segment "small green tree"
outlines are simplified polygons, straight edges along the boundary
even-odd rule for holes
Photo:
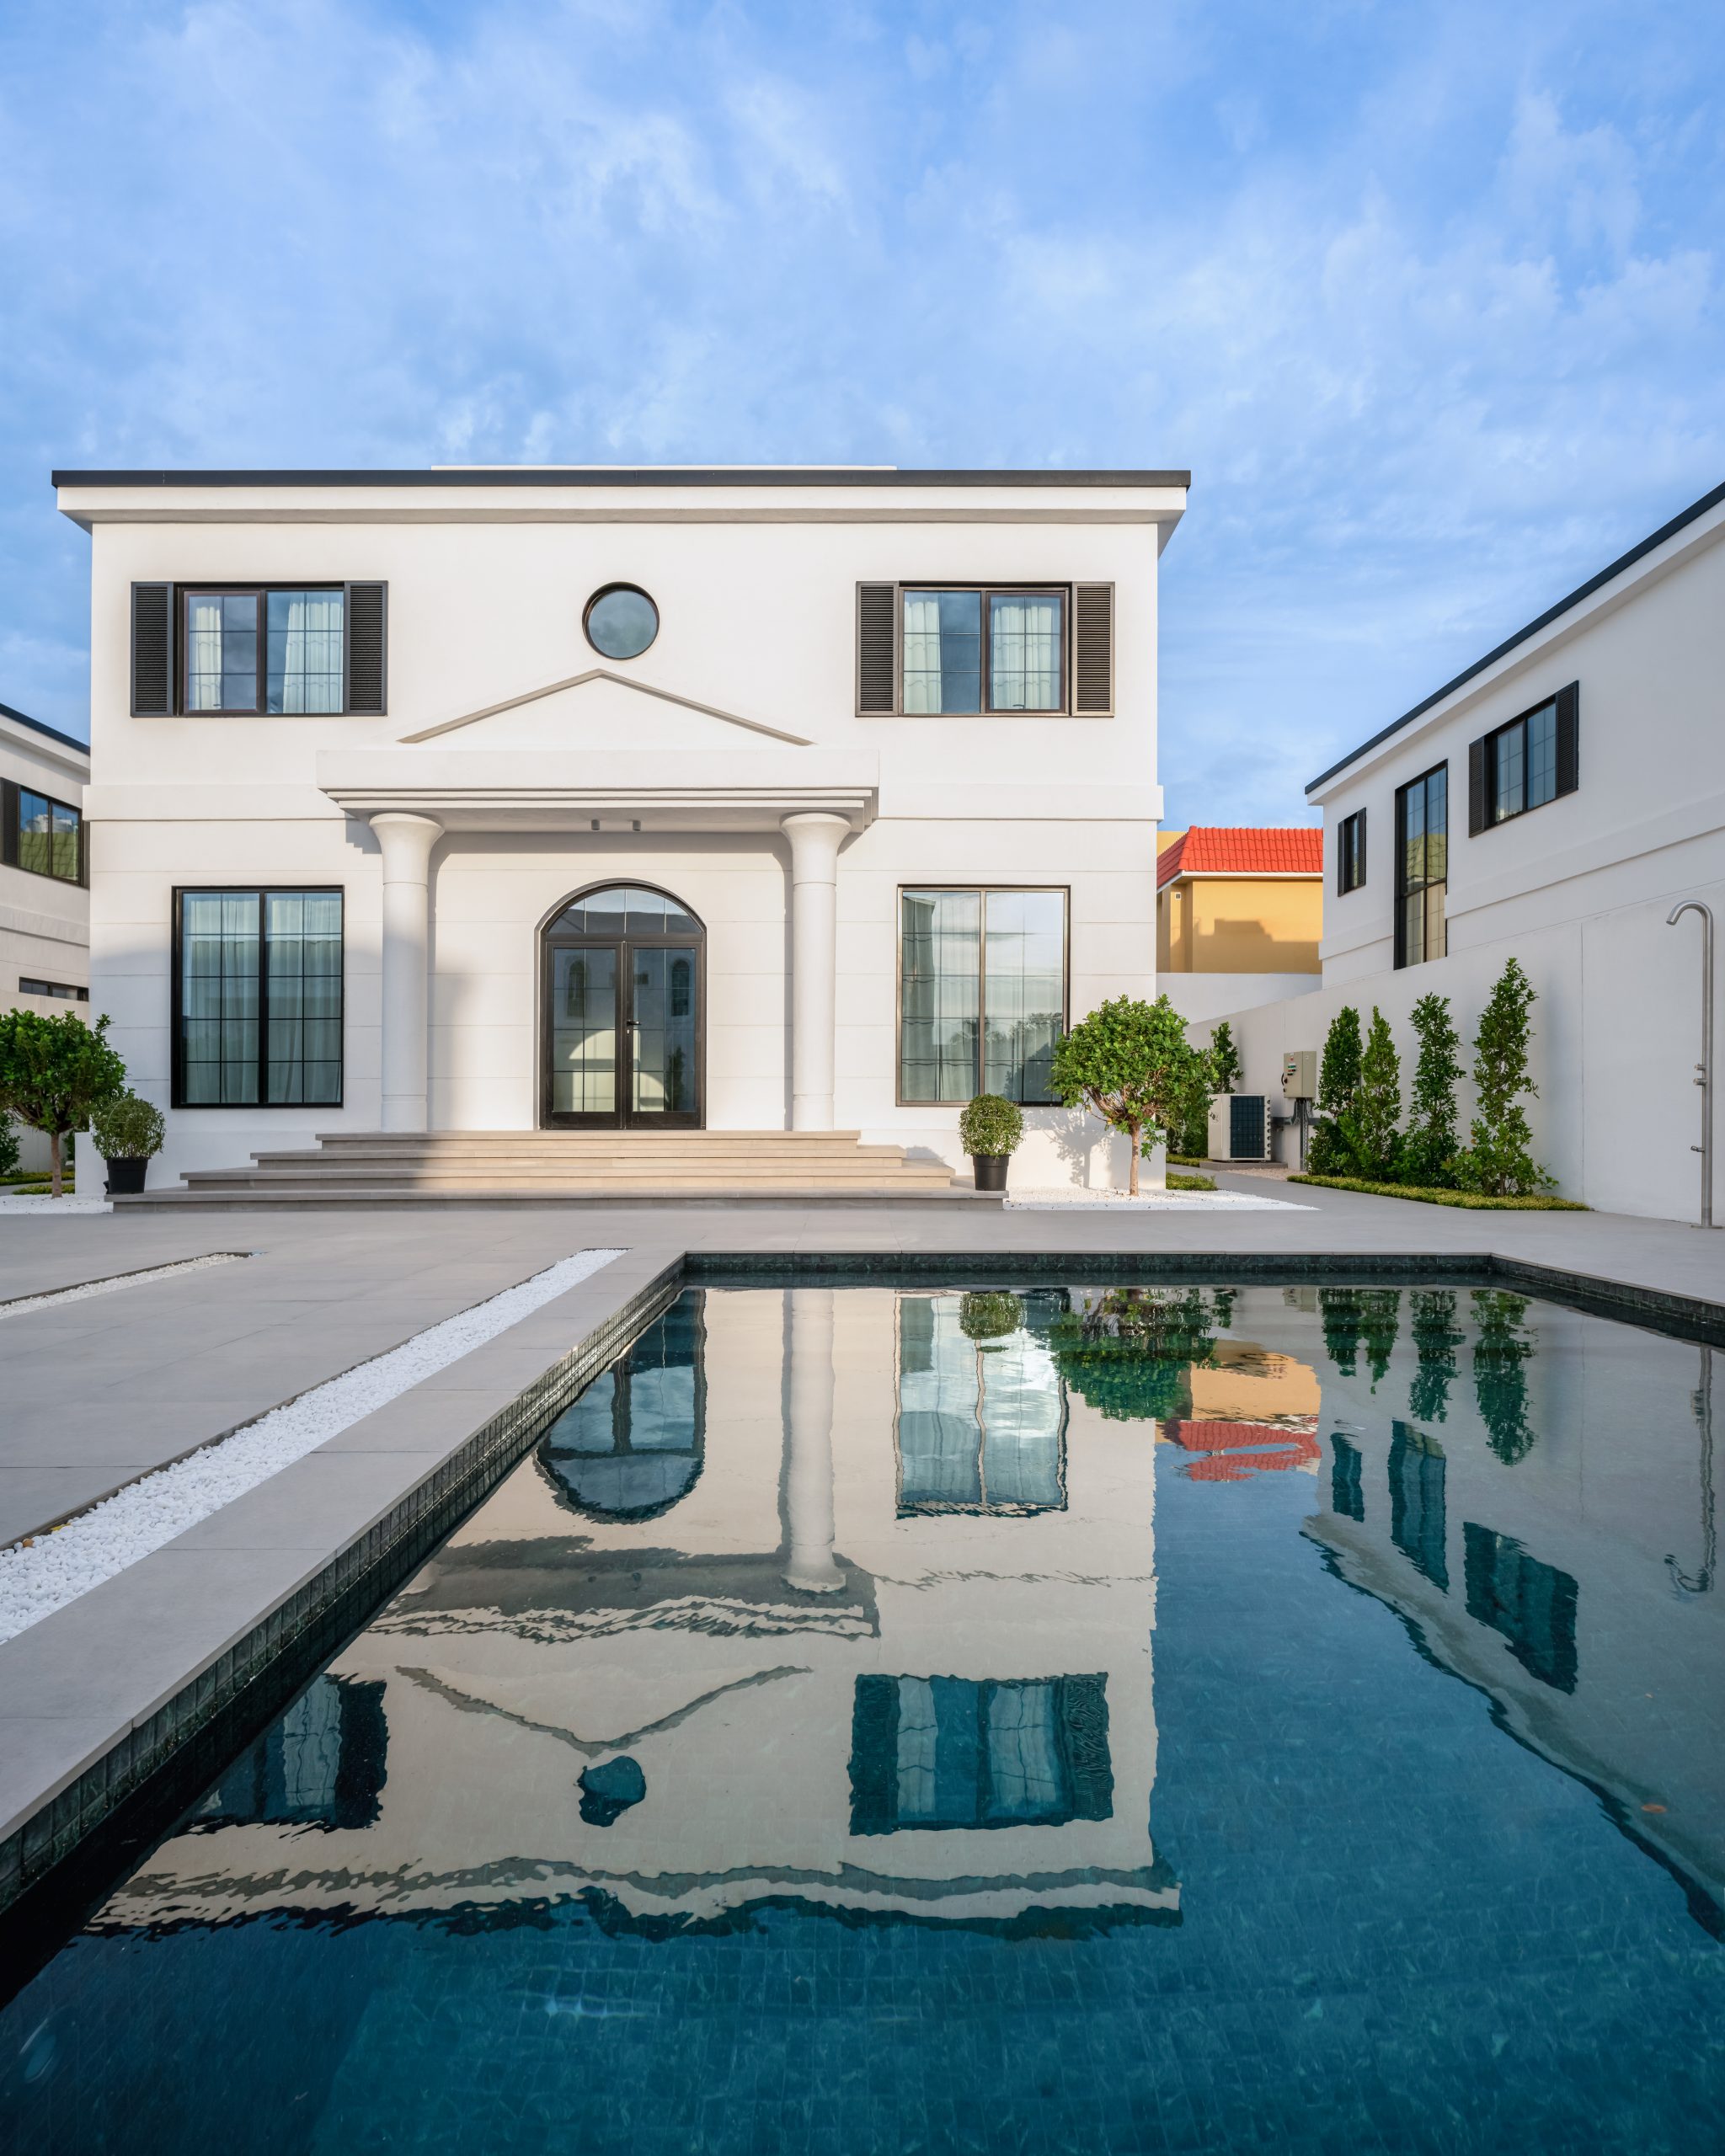
[[[1314,1174],[1346,1174],[1356,1166],[1344,1133],[1344,1119],[1352,1111],[1361,1080],[1362,1047],[1359,1012],[1349,1006],[1342,1008],[1328,1028],[1321,1067],[1316,1111],[1309,1147],[1308,1165]]]
[[[49,1018],[23,1008],[0,1014],[0,1107],[50,1135],[52,1196],[62,1193],[64,1139],[86,1126],[92,1111],[124,1089],[126,1071],[122,1059],[105,1042],[109,1019],[104,1014],[93,1028],[72,1012]]]
[[[1223,1020],[1213,1027],[1210,1046],[1210,1090],[1215,1092],[1232,1093],[1240,1081],[1242,1073],[1242,1059],[1228,1021]]]
[[[1535,1344],[1525,1330],[1527,1299],[1502,1291],[1474,1290],[1471,1299],[1478,1330],[1472,1357],[1477,1403],[1493,1450],[1507,1465],[1519,1464],[1533,1449],[1537,1437],[1528,1420],[1526,1364],[1535,1354]]]
[[[1060,1040],[1053,1053],[1050,1087],[1068,1107],[1087,1106],[1131,1140],[1129,1191],[1139,1193],[1139,1162],[1171,1129],[1178,1127],[1188,1108],[1205,1059],[1188,1041],[1185,1024],[1164,993],[1151,1005],[1124,996],[1105,1001]]]
[[[1452,1289],[1411,1290],[1412,1331],[1418,1357],[1418,1368],[1410,1385],[1409,1414],[1415,1422],[1446,1421],[1450,1387],[1456,1374],[1455,1349],[1465,1337],[1455,1324],[1455,1295]]]
[[[1554,1186],[1554,1179],[1535,1163],[1531,1152],[1532,1133],[1520,1097],[1537,1095],[1529,1072],[1530,1010],[1537,995],[1517,960],[1511,957],[1493,988],[1478,1025],[1472,1073],[1477,1105],[1468,1145],[1456,1161],[1456,1178],[1463,1187],[1491,1195],[1531,1195]]]
[[[1399,1059],[1387,1021],[1375,1005],[1359,1062],[1359,1075],[1352,1105],[1340,1118],[1340,1131],[1360,1175],[1377,1181],[1386,1178],[1393,1164],[1401,1110]]]
[[[1407,1127],[1397,1150],[1395,1179],[1423,1187],[1445,1187],[1454,1182],[1457,1146],[1455,1087],[1461,1073],[1459,1037],[1450,1017],[1449,998],[1430,992],[1416,1001],[1410,1015],[1418,1046],[1412,1082]]]

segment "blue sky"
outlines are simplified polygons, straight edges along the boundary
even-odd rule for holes
[[[656,1],[225,0],[183,6],[9,0],[0,12],[0,701],[82,734],[87,710],[87,542],[52,511],[50,467],[670,461],[1191,466],[1192,508],[1164,559],[1162,771],[1171,822],[1303,819],[1302,784],[1320,769],[1725,475],[1724,17],[1712,5],[1226,0],[1129,5],[654,4]]]

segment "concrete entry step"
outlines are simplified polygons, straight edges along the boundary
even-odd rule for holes
[[[862,1143],[859,1132],[463,1132],[441,1131],[421,1134],[360,1132],[322,1134],[314,1147],[259,1151],[248,1166],[190,1171],[180,1190],[160,1189],[116,1202],[131,1207],[431,1202],[829,1201],[977,1196],[941,1159],[910,1159],[900,1145]]]

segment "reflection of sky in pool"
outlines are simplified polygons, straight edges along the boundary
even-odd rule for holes
[[[1695,1347],[1493,1291],[1290,1289],[772,1289],[693,1290],[645,1332],[0,2015],[0,2111],[10,2145],[35,2151],[737,2151],[1703,2148],[1725,2095],[1725,1684],[1712,1492],[1711,1358]]]

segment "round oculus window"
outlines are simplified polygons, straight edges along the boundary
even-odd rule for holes
[[[659,616],[654,602],[643,590],[631,585],[619,584],[603,588],[589,600],[584,619],[585,632],[592,646],[603,655],[617,659],[631,659],[643,654],[654,642],[659,627]]]

